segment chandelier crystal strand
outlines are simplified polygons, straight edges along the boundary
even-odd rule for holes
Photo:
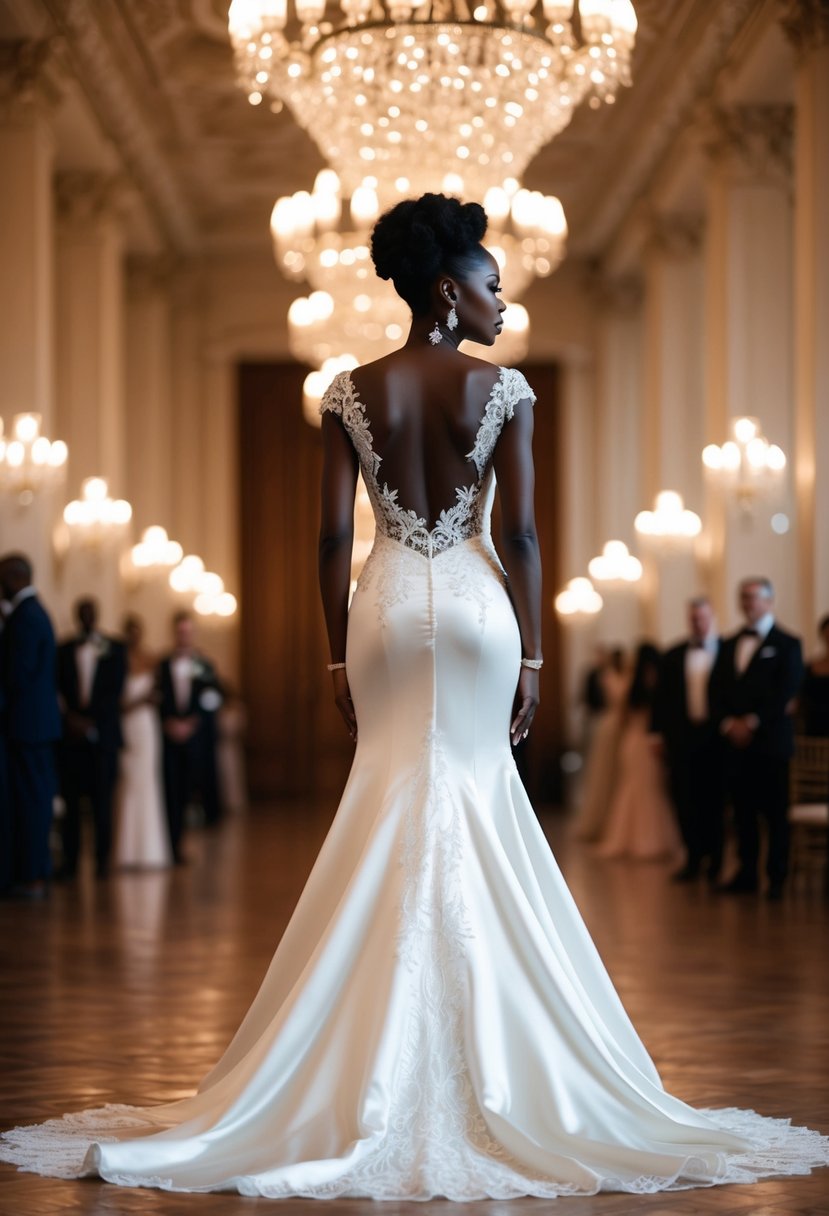
[[[345,193],[352,195],[368,172],[385,181],[407,176],[411,195],[433,188],[451,165],[459,181],[457,193],[482,199],[491,185],[509,177],[520,178],[535,153],[566,127],[576,106],[587,100],[591,106],[613,101],[620,87],[630,83],[630,64],[637,24],[631,0],[580,0],[581,40],[575,38],[571,5],[525,0],[489,0],[471,9],[465,0],[385,0],[341,0],[336,15],[319,0],[233,0],[227,17],[239,82],[253,105],[267,98],[286,104],[340,176]]]

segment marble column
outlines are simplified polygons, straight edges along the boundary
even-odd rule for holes
[[[173,482],[172,313],[169,282],[174,269],[166,258],[130,258],[127,269],[125,345],[125,492],[132,504],[136,535],[152,524],[160,524],[172,533],[173,513]]]
[[[674,214],[653,216],[645,252],[644,359],[643,491],[642,508],[651,508],[658,490],[678,490],[688,508],[703,512],[703,481],[700,455],[705,442],[704,411],[703,272],[701,219],[695,215]],[[642,550],[648,594],[644,614],[644,631],[658,643],[665,644],[684,633],[686,600],[703,590],[694,550],[685,548],[663,552]]]
[[[799,525],[798,578],[801,611],[799,625],[811,650],[816,621],[829,611],[829,367],[829,182],[829,8],[819,0],[789,0],[782,23],[796,50],[794,276],[795,365],[794,370],[795,432],[794,472]]]
[[[730,420],[741,415],[756,416],[766,437],[792,456],[794,434],[791,385],[793,372],[791,139],[793,112],[787,105],[737,107],[709,112],[705,142],[709,156],[705,261],[706,443],[721,443],[730,436]],[[709,580],[723,624],[728,628],[737,622],[736,586],[740,578],[754,574],[771,576],[777,590],[777,611],[781,622],[797,627],[800,615],[796,562],[798,531],[789,477],[775,503],[759,502],[749,511],[709,486],[706,497]],[[790,530],[779,535],[770,526],[772,511],[787,516]]]
[[[642,283],[636,276],[603,280],[595,289],[598,319],[595,428],[593,438],[595,453],[595,505],[592,556],[598,554],[607,539],[623,540],[633,552],[637,547],[633,523],[636,513],[648,504],[641,501],[645,453],[643,434],[643,330]],[[610,644],[631,645],[642,631],[641,588],[608,591],[598,587],[606,602],[597,622],[597,638]],[[572,573],[587,573],[584,568]]]
[[[67,437],[56,430],[54,400],[53,315],[54,293],[54,251],[52,185],[54,142],[51,120],[57,95],[50,77],[51,49],[46,43],[0,44],[0,161],[3,177],[0,200],[0,412],[8,435],[14,413],[33,412],[41,415],[43,432],[51,439]],[[4,494],[0,499],[0,549],[21,549],[33,559],[37,584],[47,604],[54,594],[50,539],[53,517],[61,505],[55,493],[42,492],[26,507]]]
[[[78,497],[81,480],[91,476],[106,477],[112,497],[126,497],[126,469],[124,337],[124,257],[121,212],[125,192],[121,180],[94,173],[72,172],[57,178],[58,215],[57,242],[57,416],[59,428],[69,444],[68,497]],[[62,588],[67,601],[94,590],[102,608],[102,626],[115,629],[123,606],[117,552],[109,546],[94,550],[73,545],[63,561]]]

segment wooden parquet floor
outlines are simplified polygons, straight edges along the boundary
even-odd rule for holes
[[[326,830],[326,817],[309,806],[281,806],[191,839],[192,865],[168,874],[120,874],[98,884],[86,873],[76,886],[59,887],[41,904],[0,903],[0,1126],[35,1121],[109,1101],[151,1105],[189,1093],[221,1052],[253,996]],[[596,861],[570,841],[560,820],[542,817],[562,867],[635,1025],[652,1053],[668,1089],[695,1105],[749,1107],[829,1132],[829,910],[819,888],[791,891],[780,905],[671,885],[662,866]],[[809,1177],[650,1196],[601,1195],[593,1198],[476,1203],[378,1204],[354,1200],[328,1202],[325,1216],[446,1216],[534,1216],[554,1210],[561,1216],[703,1216],[712,1212],[748,1216],[829,1215],[829,1169]],[[226,1195],[179,1195],[117,1188],[94,1180],[56,1181],[0,1167],[0,1216],[103,1215],[140,1212],[164,1216],[244,1216],[277,1206],[271,1201]],[[321,1215],[319,1202],[285,1200],[281,1212]]]

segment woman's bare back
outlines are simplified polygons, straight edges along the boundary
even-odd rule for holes
[[[499,377],[498,367],[453,351],[451,360],[436,351],[433,359],[424,360],[421,353],[405,348],[351,373],[351,381],[364,408],[373,439],[373,451],[383,460],[379,480],[398,492],[398,505],[414,512],[432,527],[442,512],[454,504],[457,488],[473,486],[478,480],[478,472],[469,455],[475,444],[484,412]]]

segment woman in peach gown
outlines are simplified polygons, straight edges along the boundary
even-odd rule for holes
[[[612,650],[601,672],[600,683],[604,697],[605,707],[600,713],[592,733],[585,771],[583,790],[575,825],[575,836],[583,841],[597,841],[603,832],[617,778],[619,745],[623,717],[630,681],[623,650],[617,648]]]
[[[607,819],[598,848],[598,855],[611,858],[624,857],[641,860],[676,859],[682,854],[682,845],[675,815],[669,800],[663,764],[654,735],[650,732],[653,702],[659,678],[659,650],[645,641],[638,648],[633,675],[624,712],[618,759],[617,780]]]

